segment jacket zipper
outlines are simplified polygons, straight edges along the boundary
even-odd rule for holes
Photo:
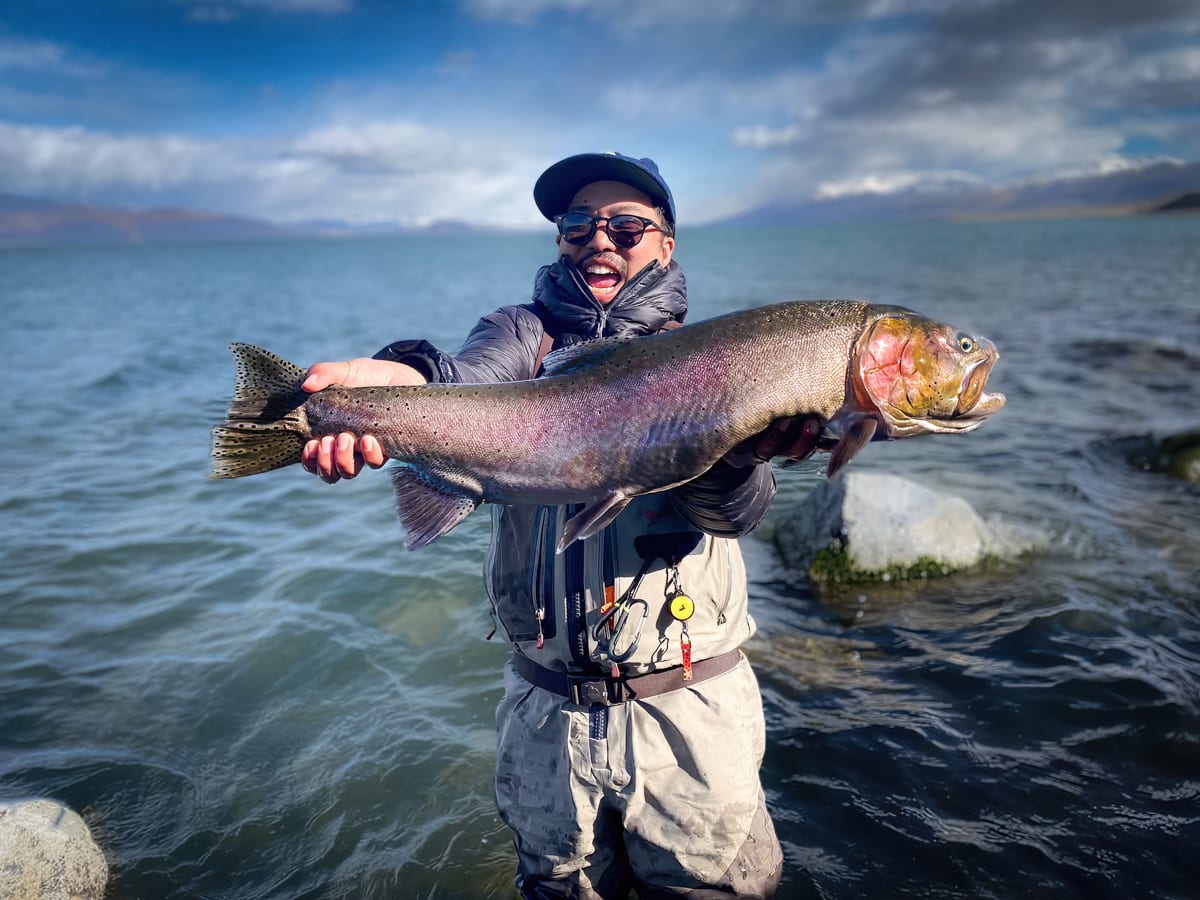
[[[579,290],[581,298],[587,301],[597,312],[597,321],[592,338],[598,338],[604,335],[609,315],[609,310],[617,306],[622,299],[636,288],[658,265],[657,260],[653,260],[636,273],[631,281],[626,282],[616,296],[606,305],[600,304],[595,298],[583,277],[582,273],[573,263],[569,268],[573,282]]]

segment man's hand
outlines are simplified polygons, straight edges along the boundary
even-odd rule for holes
[[[352,387],[424,385],[427,379],[416,369],[402,363],[370,358],[358,358],[340,362],[319,362],[309,368],[308,376],[301,388],[308,392],[316,392],[335,384]]]
[[[382,446],[373,435],[357,436],[347,431],[335,436],[329,435],[309,441],[303,449],[301,464],[306,471],[318,475],[328,483],[334,483],[343,478],[353,478],[360,472],[365,464],[377,469],[387,461]],[[309,368],[307,378],[301,387],[307,392],[316,392],[335,384],[354,387],[421,385],[427,382],[418,370],[401,363],[365,358],[338,362],[320,362]]]
[[[816,450],[821,430],[821,422],[814,418],[793,417],[775,420],[767,429],[737,445],[724,456],[725,461],[736,468],[762,463],[779,456],[795,461],[804,460]]]

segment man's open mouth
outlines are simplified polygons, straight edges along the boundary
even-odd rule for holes
[[[585,262],[582,268],[584,278],[589,287],[595,292],[604,293],[615,292],[624,279],[622,261],[609,259],[602,255],[598,255]]]
[[[592,289],[611,290],[621,281],[620,273],[605,264],[589,264],[584,271],[585,280]]]

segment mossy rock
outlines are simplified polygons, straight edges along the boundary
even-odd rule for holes
[[[1193,483],[1200,483],[1200,431],[1190,431],[1157,439],[1149,436],[1137,438],[1122,439],[1126,461],[1137,469],[1164,474],[1176,479]]]
[[[847,585],[911,581],[946,576],[962,569],[929,556],[922,556],[908,564],[892,564],[882,569],[866,570],[856,566],[848,549],[841,540],[836,539],[815,554],[807,570],[808,578],[815,583],[826,585]]]
[[[1162,453],[1165,458],[1164,471],[1171,477],[1194,483],[1200,483],[1200,431],[1165,438],[1162,444]]]
[[[1044,537],[1008,524],[983,519],[966,501],[938,488],[929,488],[891,474],[852,471],[820,484],[777,524],[775,541],[784,563],[807,573],[811,581],[826,584],[857,584],[934,578],[977,567],[993,559],[1014,558],[1036,547]]]

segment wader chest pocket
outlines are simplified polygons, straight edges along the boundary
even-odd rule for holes
[[[539,636],[548,640],[556,635],[556,619],[553,599],[554,591],[555,563],[552,536],[548,533],[553,522],[554,509],[545,507],[498,507],[493,522],[493,543],[487,581],[495,615],[508,639],[513,642],[537,641]]]

